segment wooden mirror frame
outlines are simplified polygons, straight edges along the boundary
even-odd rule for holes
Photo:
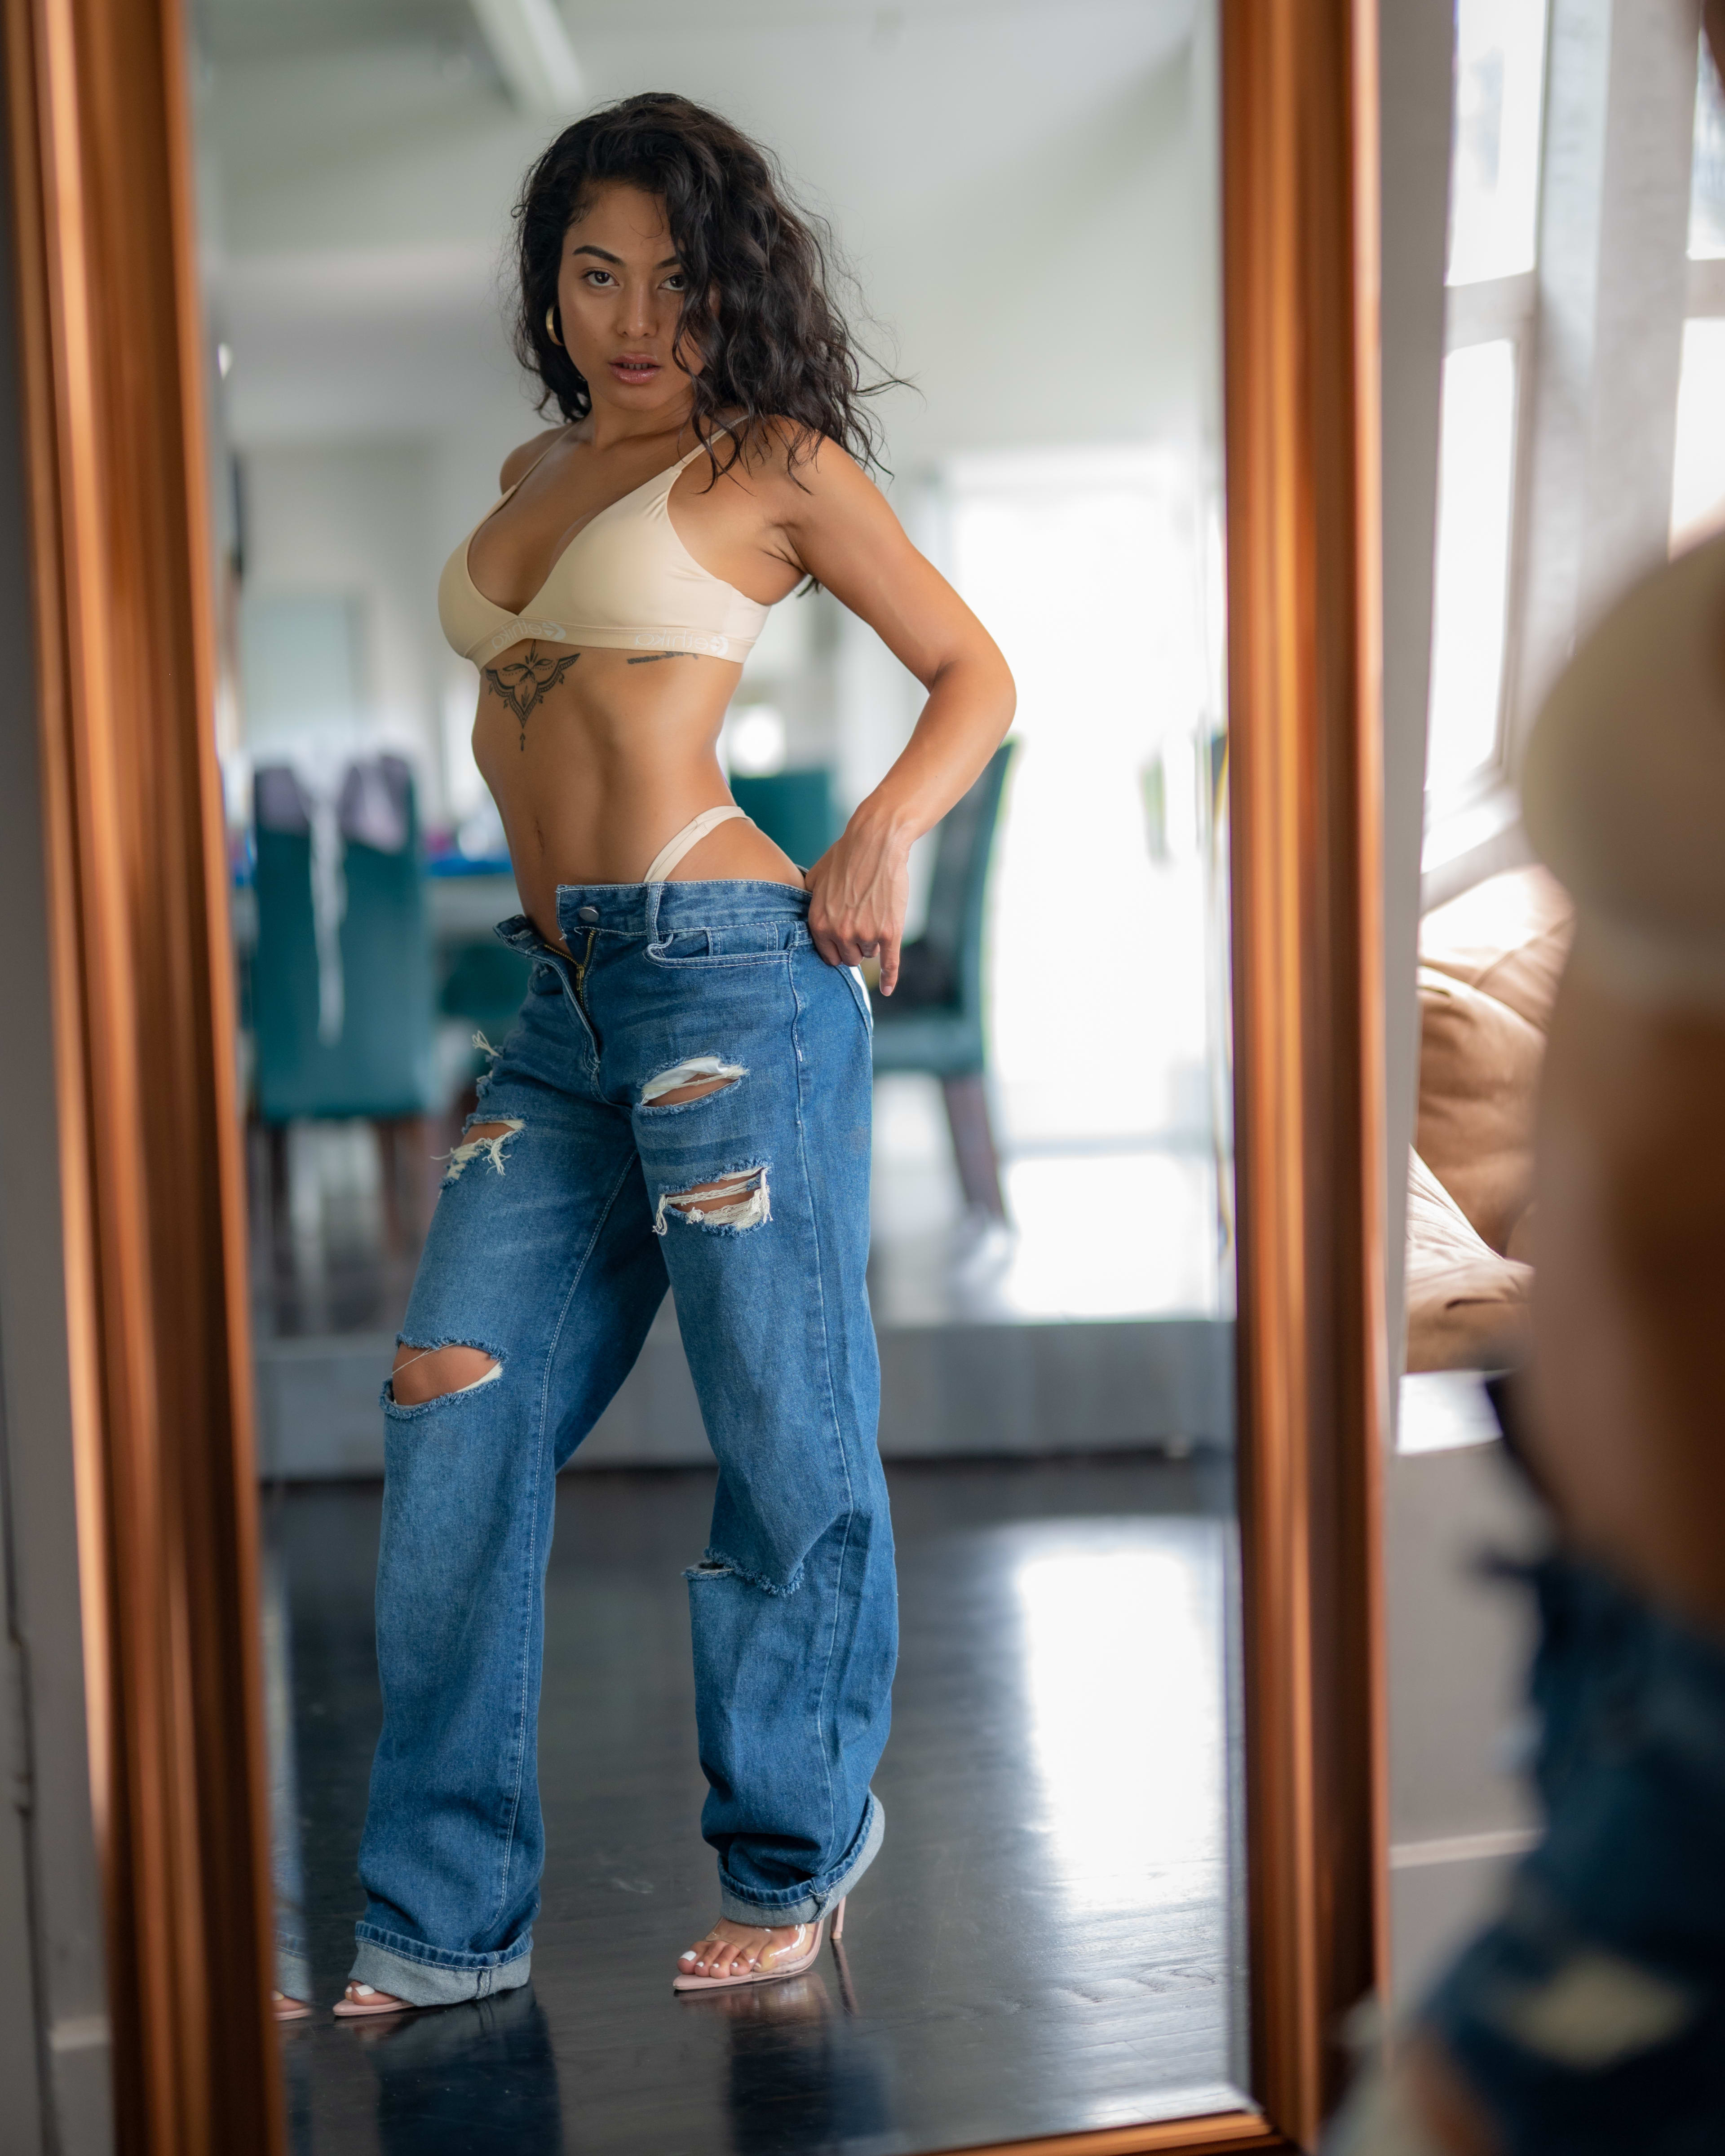
[[[118,2143],[129,2156],[279,2156],[285,2146],[275,2041],[241,1136],[220,778],[215,762],[204,339],[196,269],[181,0],[3,0],[54,1007],[90,1748],[106,1918]],[[1343,2073],[1339,2022],[1378,1987],[1386,1879],[1378,1572],[1378,1459],[1384,1397],[1380,1064],[1373,0],[1220,0],[1240,1469],[1253,2083],[1262,2110],[1015,2143],[1020,2156],[1312,2148]]]

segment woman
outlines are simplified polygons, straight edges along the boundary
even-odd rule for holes
[[[534,1744],[554,1478],[631,1367],[669,1280],[720,1476],[710,1549],[689,1574],[707,1839],[718,1854],[721,1917],[679,1958],[679,1989],[794,1974],[879,1849],[885,1821],[868,1784],[886,1737],[896,1638],[892,1538],[875,1435],[879,1372],[865,1295],[870,1063],[867,995],[855,968],[873,952],[887,994],[898,973],[909,850],[974,781],[1011,721],[1013,683],[991,639],[903,534],[865,470],[873,452],[850,342],[825,289],[820,241],[784,200],[767,157],[722,120],[678,96],[635,97],[567,129],[529,174],[520,206],[519,352],[566,421],[506,459],[502,500],[449,559],[439,593],[445,634],[480,671],[475,752],[502,814],[525,912],[499,932],[535,961],[529,996],[449,1164],[389,1383],[377,1633],[385,1710],[360,1861],[369,1898],[342,2015],[453,2003],[526,1982],[542,1853]],[[812,577],[871,625],[929,693],[906,750],[807,875],[731,802],[715,751],[725,710],[768,609]]]

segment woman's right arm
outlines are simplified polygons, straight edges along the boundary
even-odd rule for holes
[[[850,456],[829,441],[807,463],[778,478],[775,490],[785,555],[869,625],[927,692],[927,700],[904,752],[852,816],[843,835],[808,872],[809,932],[824,958],[842,966],[877,952],[881,992],[890,996],[896,984],[908,890],[908,856],[911,843],[937,823],[976,779],[1008,731],[1015,707],[1015,686],[1003,655],[974,613],[911,542],[884,496]]]

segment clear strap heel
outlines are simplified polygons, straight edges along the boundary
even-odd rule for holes
[[[681,1993],[715,1990],[783,1979],[803,1974],[818,1960],[825,1935],[827,1919],[824,1915],[812,1926],[813,1938],[805,1943],[802,1937],[783,1951],[783,1957],[768,1967],[757,1965],[732,1975],[714,1977],[681,1973],[674,1978],[673,1991]],[[832,1938],[835,1946],[842,1936],[846,1902],[841,1898],[832,1912]],[[797,1928],[800,1936],[812,1928],[800,1924]]]

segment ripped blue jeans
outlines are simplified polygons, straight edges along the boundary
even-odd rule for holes
[[[479,1383],[405,1408],[385,1388],[386,1485],[376,1605],[384,1714],[359,1863],[367,1895],[353,1977],[421,2005],[486,1995],[526,1981],[543,1853],[536,1744],[553,1481],[634,1363],[668,1282],[720,1477],[708,1551],[688,1572],[706,1839],[717,1853],[722,1913],[763,1927],[814,1921],[860,1876],[879,1848],[884,1817],[869,1785],[887,1734],[897,1632],[892,1533],[876,1440],[879,1362],[866,1296],[871,1066],[867,993],[854,973],[827,965],[809,938],[804,892],[768,882],[718,881],[562,888],[558,921],[572,957],[550,948],[522,917],[498,932],[536,960],[529,996],[483,1088],[473,1126],[504,1131],[453,1153],[400,1337],[406,1345],[474,1347],[495,1366]],[[717,1089],[669,1105],[661,1096],[716,1077]]]

